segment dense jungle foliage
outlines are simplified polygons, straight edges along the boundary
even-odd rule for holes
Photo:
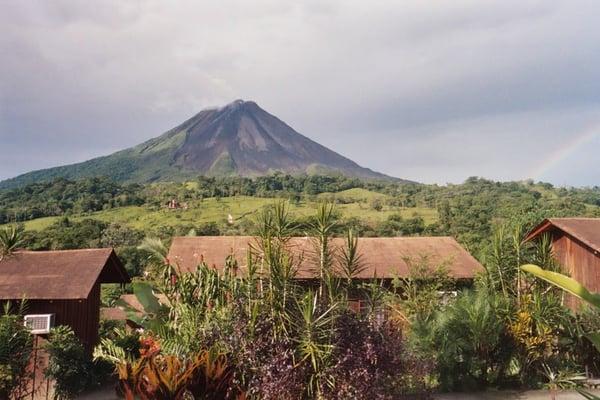
[[[431,390],[466,391],[493,388],[556,388],[577,386],[585,370],[600,374],[600,357],[587,336],[600,330],[599,312],[584,308],[577,315],[564,306],[564,292],[519,270],[522,264],[532,263],[552,272],[560,269],[552,256],[549,238],[543,237],[536,243],[522,241],[531,226],[543,212],[536,210],[489,220],[489,237],[481,237],[478,256],[486,269],[469,288],[456,284],[440,266],[423,261],[412,262],[409,275],[384,284],[378,280],[363,282],[353,279],[367,260],[361,259],[356,232],[339,216],[336,203],[320,203],[310,215],[297,216],[289,212],[292,202],[286,201],[262,208],[247,227],[256,239],[248,254],[248,265],[240,275],[234,259],[225,260],[222,273],[201,263],[196,272],[181,272],[166,259],[167,243],[132,230],[89,219],[74,223],[65,218],[51,228],[75,245],[84,244],[77,232],[88,232],[102,245],[122,244],[123,258],[139,277],[127,290],[135,295],[144,310],[130,309],[118,299],[123,290],[114,287],[103,292],[103,304],[124,306],[130,318],[144,328],[143,333],[104,326],[100,345],[95,352],[95,361],[81,356],[80,347],[71,340],[50,343],[52,368],[46,373],[55,378],[65,398],[84,389],[83,380],[71,379],[103,368],[107,363],[114,366],[124,398],[203,399],[346,399],[427,398]],[[321,274],[315,286],[300,285],[294,277],[297,266],[287,246],[289,238],[301,231],[313,238],[314,252]],[[41,240],[12,227],[4,230],[2,251],[9,254],[21,240]],[[483,192],[497,184],[476,180],[464,183]],[[332,249],[328,238],[339,234],[346,238],[343,248]],[[23,330],[4,318],[0,323],[10,333]],[[365,300],[358,311],[351,303],[357,296]],[[69,332],[57,330],[52,337],[68,337]],[[22,377],[10,375],[6,382],[18,382]],[[549,208],[545,211],[555,213],[561,208]],[[502,205],[501,195],[495,201]]]
[[[139,249],[144,272],[129,289],[143,307],[142,312],[118,301],[120,289],[103,297],[127,309],[129,317],[145,329],[143,333],[103,328],[101,345],[95,350],[96,362],[85,358],[73,340],[50,341],[52,368],[46,373],[55,378],[64,394],[83,391],[81,377],[100,369],[96,363],[112,363],[118,372],[120,389],[127,399],[142,398],[182,399],[191,394],[196,398],[312,399],[370,398],[391,399],[407,395],[425,398],[433,390],[467,391],[489,388],[542,388],[575,386],[584,370],[599,373],[600,358],[585,335],[600,330],[598,313],[588,309],[577,315],[564,306],[564,293],[519,271],[520,264],[534,263],[552,271],[559,268],[552,256],[548,237],[534,243],[522,242],[527,231],[523,222],[515,219],[496,228],[482,254],[485,270],[469,289],[455,283],[441,265],[432,265],[425,259],[412,261],[410,274],[385,285],[379,281],[362,282],[352,279],[367,261],[360,256],[358,236],[349,230],[343,248],[332,248],[328,239],[340,228],[334,205],[322,203],[313,214],[300,222],[290,214],[285,203],[261,210],[255,222],[255,241],[248,254],[248,267],[239,275],[234,259],[225,260],[225,269],[220,273],[201,263],[196,272],[181,272],[166,259],[166,245],[159,239],[143,239]],[[314,240],[314,254],[322,270],[317,285],[306,287],[293,278],[297,267],[287,248],[289,237],[297,231],[299,223]],[[357,296],[365,300],[359,312],[350,304]],[[52,337],[68,337],[70,333],[57,330]]]
[[[451,235],[479,258],[489,242],[495,227],[516,218],[522,220],[528,228],[545,217],[586,216],[600,216],[600,188],[556,188],[549,184],[529,182],[498,182],[477,178],[470,178],[462,184],[445,186],[404,183],[364,181],[343,177],[274,175],[255,178],[199,178],[195,181],[184,183],[137,185],[122,185],[100,178],[71,181],[60,179],[47,183],[37,183],[17,189],[0,191],[0,224],[13,222],[24,223],[29,233],[27,247],[35,249],[63,249],[104,246],[113,246],[125,251],[127,260],[135,258],[134,249],[145,235],[153,235],[164,239],[194,231],[196,235],[249,234],[255,229],[253,221],[257,213],[276,198],[289,199],[300,223],[320,201],[330,201],[338,204],[340,224],[334,234],[341,235],[350,227],[361,236]],[[166,206],[170,200],[175,200],[180,208],[169,211]],[[296,232],[301,235],[306,232],[301,222]],[[228,221],[227,213],[235,213],[235,219]]]

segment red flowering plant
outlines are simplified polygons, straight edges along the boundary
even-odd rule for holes
[[[242,398],[244,393],[231,387],[232,375],[226,356],[214,350],[210,351],[204,350],[187,357],[180,357],[176,355],[163,353],[159,342],[152,334],[140,338],[139,358],[128,357],[123,350],[108,340],[104,340],[94,353],[95,358],[114,362],[119,378],[119,389],[126,400],[181,400],[194,393],[202,393],[203,398],[209,399]]]
[[[139,351],[142,358],[148,358],[152,357],[156,355],[160,352],[160,345],[158,341],[154,337],[150,336],[140,337],[139,342],[140,340],[140,347]]]

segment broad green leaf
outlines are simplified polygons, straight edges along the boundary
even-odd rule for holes
[[[593,332],[595,333],[590,333],[585,335],[588,340],[590,340],[597,350],[600,352],[600,332]]]
[[[133,308],[132,306],[122,299],[120,298],[114,302],[114,306],[117,307],[122,308],[124,311],[129,312],[138,312],[140,311]]]
[[[145,328],[143,329],[151,331],[154,333],[160,332],[164,327],[164,322],[162,319],[152,318],[154,319],[142,320],[140,324]]]
[[[590,400],[600,400],[600,397],[598,397],[588,392],[581,389],[576,389],[578,393],[582,395],[585,399]]]
[[[162,307],[158,300],[158,298],[154,295],[152,286],[146,283],[141,282],[133,283],[133,293],[144,308],[145,313],[157,314],[161,311]]]
[[[137,313],[133,312],[127,312],[126,315],[129,320],[134,322],[139,325],[142,326],[144,321],[143,317]]]
[[[585,301],[600,310],[600,295],[588,291],[585,287],[575,280],[559,273],[545,270],[535,265],[529,264],[521,267],[523,271],[528,272],[560,288]]]
[[[545,270],[535,265],[528,264],[521,267],[523,271],[528,272],[564,290],[585,301],[600,310],[600,294],[589,292],[585,287],[575,280],[559,273]],[[586,334],[586,338],[591,341],[595,348],[600,352],[600,332]],[[593,400],[600,400],[600,398],[586,392],[580,391],[580,392],[586,399]]]

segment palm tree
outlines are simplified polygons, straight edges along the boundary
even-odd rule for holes
[[[25,243],[24,234],[24,230],[21,226],[17,226],[13,225],[13,226],[6,227],[0,230],[0,260],[9,255],[14,251]]]
[[[149,254],[148,259],[151,263],[154,263],[159,265],[167,263],[167,256],[168,250],[162,240],[157,238],[145,237],[142,242],[138,247],[139,250],[145,251]]]
[[[172,302],[181,297],[181,294],[176,291],[177,284],[182,275],[177,263],[172,263],[168,258],[168,248],[160,238],[145,237],[137,248],[147,253],[147,262],[144,274],[145,278],[156,282],[156,289],[164,294]]]

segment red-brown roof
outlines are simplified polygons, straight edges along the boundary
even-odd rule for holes
[[[140,302],[135,294],[124,294],[120,296],[121,302],[133,311],[136,311],[142,313],[145,311],[143,306]],[[154,293],[155,296],[160,304],[169,305],[169,301],[166,295],[161,293]],[[123,308],[120,305],[119,308]]]
[[[123,309],[119,307],[100,307],[100,320],[120,321],[125,322],[126,325],[132,328],[136,328],[136,329],[141,327],[138,323],[133,320],[128,312]],[[138,318],[142,318],[143,314],[142,312],[135,313]]]
[[[531,240],[540,235],[557,229],[575,238],[590,248],[595,251],[600,251],[600,218],[550,218],[545,220],[541,223],[529,233],[525,240]]]
[[[108,320],[123,321],[127,320],[127,313],[123,309],[116,307],[100,307],[100,320]]]
[[[0,260],[0,299],[46,299],[50,300],[67,299],[86,299],[97,280],[101,283],[126,283],[131,280],[119,259],[111,248],[103,249],[66,250],[56,251],[18,251]]]
[[[410,260],[417,262],[426,256],[429,266],[445,266],[451,276],[458,279],[469,279],[484,270],[480,263],[451,237],[394,237],[392,238],[360,238],[358,244],[359,252],[366,267],[358,277],[363,279],[403,277],[408,275]],[[201,236],[197,237],[174,237],[168,256],[169,261],[184,271],[193,271],[203,259],[209,266],[222,270],[226,257],[233,253],[241,270],[245,268],[249,244],[256,244],[255,238],[248,236]],[[298,269],[297,277],[304,279],[314,278],[316,269],[314,246],[311,238],[297,237],[290,240],[289,245],[296,260],[302,260]],[[344,246],[344,239],[337,238],[332,240],[332,246],[339,249]]]

